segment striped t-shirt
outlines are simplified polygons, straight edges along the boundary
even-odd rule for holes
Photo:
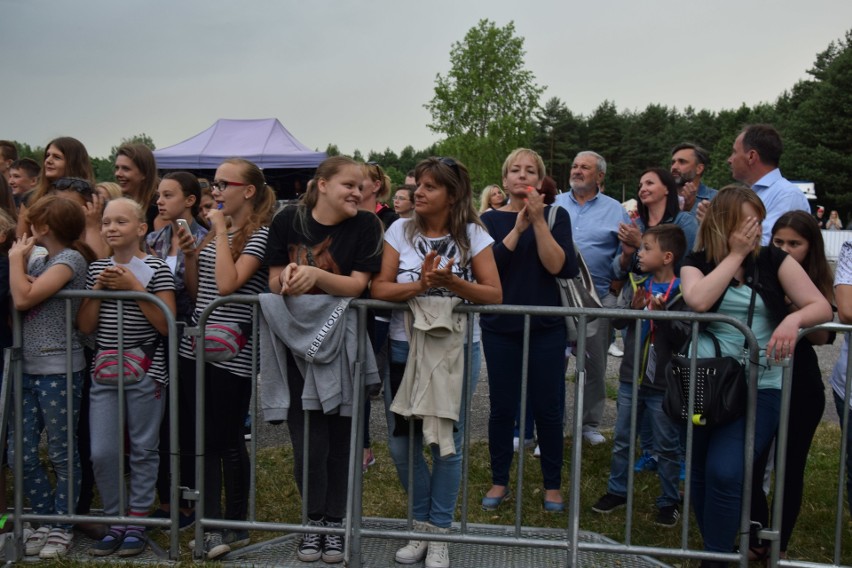
[[[160,336],[158,331],[147,319],[136,301],[123,301],[123,323],[122,327],[124,348],[130,349],[158,342]],[[118,308],[119,300],[103,299],[100,305],[97,338],[98,348],[113,349],[118,348]],[[154,293],[175,289],[174,279],[166,262],[155,256],[149,255],[141,260],[154,271],[146,287],[147,292]],[[159,341],[148,376],[165,384],[169,381],[165,356],[164,341]],[[105,269],[115,264],[111,258],[96,260],[89,267],[86,282],[86,289],[93,288],[100,273]]]
[[[224,362],[209,363],[242,377],[250,378],[252,366],[252,305],[232,303],[218,306],[206,321],[207,325],[214,323],[226,324],[243,323],[248,341],[235,358]],[[193,325],[197,326],[200,316],[206,307],[220,296],[217,288],[215,267],[216,255],[216,243],[214,239],[198,253],[198,288],[195,308],[193,314]],[[261,227],[255,231],[247,241],[241,254],[254,256],[262,262],[265,254],[269,227]],[[268,268],[262,265],[257,271],[241,288],[233,293],[237,295],[255,295],[265,292],[268,287]],[[194,359],[193,337],[183,337],[180,346],[180,355]],[[228,234],[229,244],[232,240],[232,235]],[[197,340],[203,342],[203,336]]]

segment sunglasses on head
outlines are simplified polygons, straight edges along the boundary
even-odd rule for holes
[[[437,161],[447,166],[452,169],[456,176],[461,179],[458,163],[452,158],[448,157],[437,157]]]
[[[57,190],[72,190],[77,192],[86,197],[90,197],[94,193],[94,189],[88,181],[82,178],[72,177],[63,177],[58,179],[53,183],[53,187]]]

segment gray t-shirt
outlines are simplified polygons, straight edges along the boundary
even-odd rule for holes
[[[70,311],[66,314],[66,300],[51,298],[23,313],[23,371],[28,374],[40,375],[61,374],[66,373],[66,353],[70,347],[72,359],[72,371],[79,371],[85,367],[84,355],[78,332],[75,328],[77,314],[81,301],[77,299],[72,300]],[[38,277],[54,265],[63,264],[68,266],[74,274],[62,290],[84,290],[88,263],[80,253],[72,249],[65,249],[53,257],[41,256],[31,261],[28,270],[29,276]],[[66,338],[66,318],[70,318],[72,325],[70,343]]]

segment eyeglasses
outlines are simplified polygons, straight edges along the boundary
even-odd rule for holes
[[[89,182],[83,178],[71,177],[63,177],[58,179],[53,183],[53,187],[58,190],[73,190],[84,196],[89,197],[94,193],[94,190]]]
[[[393,197],[393,201],[410,201],[410,198],[405,196],[397,195]]]
[[[214,180],[210,185],[211,188],[220,192],[224,192],[229,186],[242,187],[251,185],[247,183],[235,182],[224,180]]]

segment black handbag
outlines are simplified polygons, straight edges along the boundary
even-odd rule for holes
[[[691,420],[695,425],[708,426],[727,424],[745,415],[748,392],[744,362],[747,349],[747,340],[744,344],[742,360],[729,356],[722,356],[718,340],[712,333],[704,332],[711,338],[714,344],[716,357],[702,358],[696,359],[695,392],[693,414],[689,417],[688,409],[690,381],[690,358],[684,354],[673,355],[666,369],[667,386],[662,409],[672,420],[684,422]],[[757,280],[755,271],[748,313],[748,327],[751,327],[754,311]]]

